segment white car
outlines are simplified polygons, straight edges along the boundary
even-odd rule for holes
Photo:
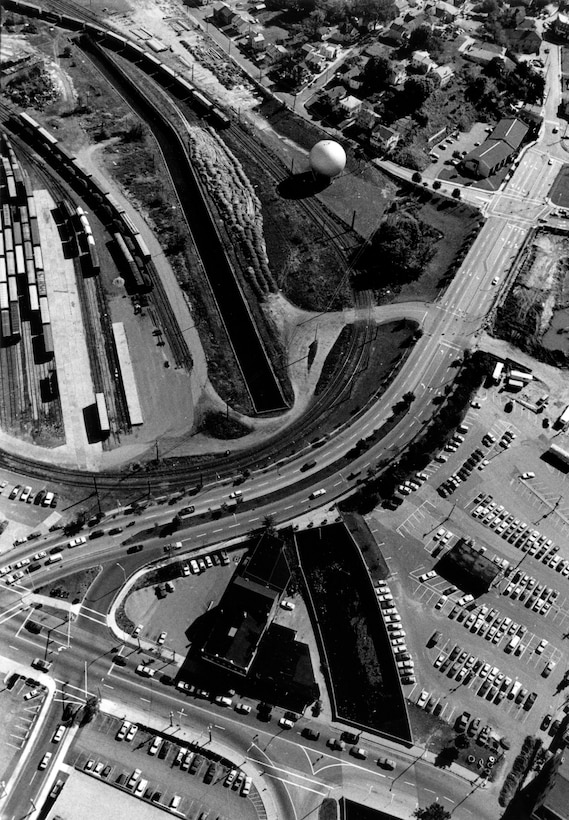
[[[535,478],[535,473],[531,471],[527,471],[520,475],[520,479],[525,480]]]
[[[80,536],[74,539],[73,539],[68,542],[68,547],[71,548],[77,547],[85,544],[86,543],[86,539],[84,536]]]
[[[280,604],[281,608],[286,610],[291,611],[295,609],[295,603],[289,600],[282,600]]]
[[[422,583],[424,583],[431,579],[436,577],[437,573],[433,570],[430,571],[419,576],[418,580]]]
[[[46,752],[43,757],[38,766],[39,770],[44,770],[47,766],[52,756],[52,752]]]
[[[126,741],[129,742],[133,740],[138,730],[138,726],[134,724],[131,724],[128,729],[125,738]]]
[[[157,642],[158,645],[163,645],[165,642],[167,636],[167,632],[163,630],[158,637]]]
[[[45,551],[41,551],[33,555],[33,561],[38,561],[46,557],[47,556],[47,552]]]
[[[155,737],[153,740],[151,745],[148,750],[148,754],[152,756],[156,755],[157,752],[161,742],[159,738]]]
[[[236,499],[242,496],[242,491],[238,490],[237,490],[230,493],[229,498],[234,499]]]
[[[474,596],[470,594],[467,594],[463,596],[457,601],[458,605],[462,607],[471,602],[474,600]]]
[[[548,644],[548,640],[542,639],[536,647],[535,649],[535,653],[538,654],[542,654],[544,650]]]
[[[182,567],[182,575],[185,577],[190,575],[192,573],[188,564],[183,564]]]
[[[428,700],[429,696],[429,694],[426,690],[422,690],[417,701],[417,705],[419,708],[423,708],[426,704]]]
[[[61,740],[65,732],[65,726],[62,724],[60,724],[57,729],[53,736],[52,741],[54,743],[59,743]]]

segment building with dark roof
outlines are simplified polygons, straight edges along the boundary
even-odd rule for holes
[[[499,567],[493,562],[487,558],[477,549],[461,538],[439,561],[435,568],[437,573],[464,591],[477,595],[487,592],[500,571]]]
[[[276,609],[278,602],[290,579],[290,573],[281,543],[267,535],[261,535],[256,546],[243,559],[240,566],[225,591],[218,605],[215,622],[201,650],[203,658],[241,675],[246,675],[255,657],[259,644]]]
[[[545,784],[537,800],[531,816],[531,820],[567,820],[569,801],[569,759],[563,755],[563,751],[558,751],[552,759],[546,764],[549,770]]]
[[[463,169],[474,176],[480,178],[486,178],[491,176],[511,161],[521,145],[529,130],[527,125],[517,118],[503,118],[496,126],[484,143],[469,153],[462,162]]]

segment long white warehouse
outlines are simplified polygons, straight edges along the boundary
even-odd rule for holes
[[[130,422],[132,426],[143,424],[143,419],[136,382],[124,327],[123,322],[117,322],[112,325],[114,337],[119,363],[124,392],[127,404]]]

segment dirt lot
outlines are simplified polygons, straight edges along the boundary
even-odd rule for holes
[[[555,310],[565,308],[569,303],[569,238],[540,230],[525,254],[513,285],[498,308],[494,331],[502,338],[508,339],[534,355],[547,357],[548,353],[541,345],[542,338],[551,322]],[[547,347],[554,347],[553,339],[549,339]]]

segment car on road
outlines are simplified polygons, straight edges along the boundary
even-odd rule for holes
[[[65,732],[65,728],[67,728],[62,724],[60,724],[56,730],[52,738],[52,742],[55,743],[59,743],[63,737]]]
[[[339,738],[331,737],[327,742],[328,747],[334,750],[340,751],[344,751],[346,746],[345,741]]]
[[[83,536],[78,536],[68,542],[68,548],[72,548],[80,546],[86,544],[86,538]]]
[[[251,711],[251,706],[245,703],[241,702],[240,702],[235,705],[235,711],[236,711],[242,714],[249,714]]]
[[[281,728],[287,729],[291,729],[294,728],[294,722],[284,717],[283,717],[279,719],[278,724]]]
[[[309,495],[309,499],[314,499],[326,494],[326,489],[322,488],[319,489],[314,491]]]
[[[391,770],[395,770],[396,764],[394,760],[390,758],[384,757],[379,757],[377,760],[377,765],[384,769]]]
[[[363,747],[353,746],[350,750],[350,754],[354,757],[366,760],[368,752]]]
[[[150,666],[140,663],[136,668],[136,672],[140,675],[146,677],[154,677],[156,673],[156,670]]]
[[[320,732],[310,727],[306,727],[301,731],[301,736],[309,740],[317,741],[320,736]]]
[[[48,766],[49,762],[52,757],[52,752],[46,752],[42,758],[38,766],[38,770],[43,770]]]

